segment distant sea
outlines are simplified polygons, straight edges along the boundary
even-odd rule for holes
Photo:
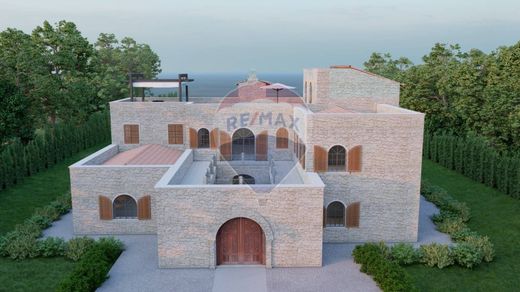
[[[246,80],[248,76],[248,72],[242,73],[188,73],[190,78],[194,79],[194,82],[187,83],[189,87],[189,96],[194,97],[212,97],[225,96],[229,91],[233,90],[238,82]],[[268,81],[272,83],[282,83],[291,86],[296,87],[295,91],[302,95],[303,89],[303,73],[257,73],[257,78],[260,80]],[[165,94],[169,92],[175,92],[177,89],[153,89],[152,91],[155,96],[159,94]],[[161,73],[157,78],[178,78],[178,73]]]

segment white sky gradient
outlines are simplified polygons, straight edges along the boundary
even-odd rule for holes
[[[299,72],[306,67],[326,67],[332,64],[351,64],[360,67],[372,52],[390,52],[394,57],[405,56],[417,63],[436,42],[459,43],[464,49],[477,48],[488,52],[502,45],[512,45],[520,40],[520,1],[508,0],[485,1],[481,0],[445,0],[427,1],[397,0],[391,1],[313,0],[256,0],[186,0],[182,1],[132,0],[120,1],[98,0],[81,1],[69,0],[38,0],[8,1],[0,0],[0,31],[12,26],[29,33],[46,19],[52,23],[63,19],[75,22],[79,29],[89,40],[94,41],[101,32],[115,33],[118,37],[129,36],[140,42],[148,43],[161,57],[163,72],[245,72],[251,69],[264,72]]]

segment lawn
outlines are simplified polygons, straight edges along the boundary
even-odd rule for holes
[[[100,148],[97,146],[81,152],[50,168],[31,177],[26,178],[22,183],[0,192],[0,235],[13,229],[15,225],[22,222],[27,218],[31,216],[35,208],[44,206],[61,194],[68,191],[70,187],[68,170],[68,166]],[[60,281],[72,268],[74,263],[63,258],[52,258],[46,259],[42,258],[19,261],[13,261],[9,259],[0,257],[0,291],[52,291]]]
[[[512,198],[434,163],[430,161],[423,161],[423,177],[435,184],[444,188],[458,200],[466,202],[471,209],[472,217],[468,224],[470,228],[484,235],[488,235],[495,246],[496,252],[496,258],[492,263],[482,264],[473,270],[456,267],[451,267],[440,270],[417,265],[405,268],[412,275],[421,291],[519,291],[520,287],[520,201]]]

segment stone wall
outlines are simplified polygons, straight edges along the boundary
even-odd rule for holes
[[[322,266],[322,226],[323,184],[317,183],[313,185],[290,186],[264,190],[253,190],[250,186],[244,185],[227,186],[215,185],[197,187],[167,186],[158,186],[158,200],[162,203],[157,207],[159,267],[163,268],[206,267],[214,267],[216,263],[215,241],[218,230],[226,221],[239,217],[245,217],[253,220],[261,226],[266,236],[266,267],[297,267]],[[315,181],[321,182],[316,176]]]

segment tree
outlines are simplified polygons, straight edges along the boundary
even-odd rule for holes
[[[30,102],[28,98],[22,94],[16,86],[8,81],[0,80],[0,146],[16,138],[20,138],[22,142],[26,143],[33,138],[34,130],[34,121],[32,116],[28,109],[30,106]]]

